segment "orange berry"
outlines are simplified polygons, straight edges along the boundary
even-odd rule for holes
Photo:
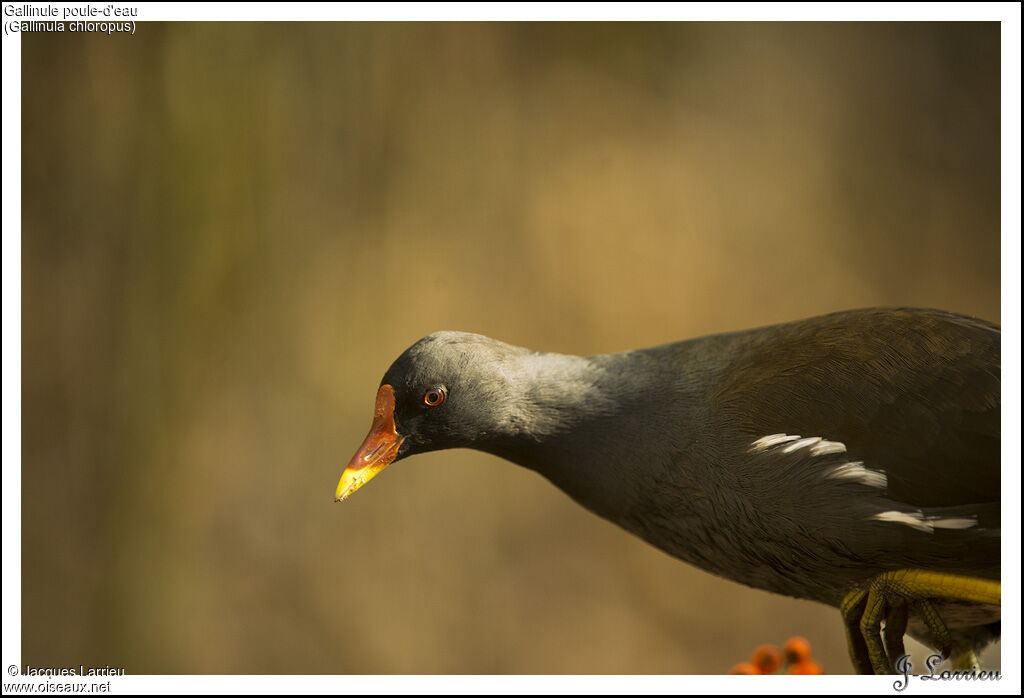
[[[802,661],[810,659],[811,655],[811,647],[809,643],[805,638],[799,636],[795,636],[788,639],[784,646],[785,659],[788,664],[793,665],[800,663]]]
[[[772,674],[776,672],[782,663],[782,653],[775,645],[762,645],[756,649],[751,658],[751,662],[756,666],[761,674]]]
[[[821,666],[815,661],[811,659],[806,659],[794,664],[788,669],[787,674],[792,675],[819,675],[823,674]]]
[[[758,668],[750,662],[742,662],[733,666],[729,673],[729,674],[750,675],[756,675],[760,674]]]

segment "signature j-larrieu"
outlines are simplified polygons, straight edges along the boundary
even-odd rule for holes
[[[952,670],[936,671],[943,661],[942,655],[932,654],[924,661],[929,674],[921,674],[917,677],[923,681],[998,681],[1002,678],[999,670]],[[894,681],[893,686],[896,691],[904,691],[909,684],[909,680],[913,673],[913,668],[909,655],[904,655],[895,662],[895,670],[903,677]]]

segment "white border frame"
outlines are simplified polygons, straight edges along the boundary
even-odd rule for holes
[[[1021,423],[1020,182],[1020,42],[1021,10],[1019,3],[613,3],[248,3],[116,3],[120,6],[140,7],[138,21],[490,20],[763,20],[786,21],[829,20],[957,20],[1002,22],[1002,323],[1006,361],[1003,367],[1003,493],[1007,502],[1003,538],[1004,631],[1002,641],[1002,681],[995,683],[932,682],[911,684],[907,692],[948,693],[972,692],[985,693],[1020,692],[1020,427]],[[873,690],[892,691],[892,678],[827,676],[794,680],[783,677],[644,676],[383,676],[129,676],[112,678],[113,693],[357,693],[409,692],[435,694],[510,693],[707,693],[746,692],[770,694],[858,693]],[[3,39],[3,225],[2,242],[3,328],[2,373],[3,660],[5,684],[9,665],[21,665],[21,410],[21,186],[21,59],[20,36],[5,32]],[[3,3],[4,7],[48,4],[59,9],[86,3]],[[110,3],[88,3],[102,8]],[[43,682],[19,677],[13,680]]]

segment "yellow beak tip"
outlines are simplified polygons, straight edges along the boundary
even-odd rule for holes
[[[353,487],[351,482],[346,482],[343,480],[339,485],[336,490],[334,498],[334,502],[344,502],[358,487]]]
[[[384,468],[390,462],[390,458],[387,461],[379,462],[358,471],[354,471],[349,469],[345,470],[335,492],[335,502],[345,501],[347,499],[364,485]]]

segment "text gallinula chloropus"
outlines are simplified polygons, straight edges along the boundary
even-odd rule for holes
[[[474,334],[441,331],[417,341],[391,365],[380,384],[371,431],[341,477],[335,499],[344,500],[388,464],[415,453],[465,446],[492,453],[539,472],[584,506],[673,555],[716,574],[761,589],[840,607],[854,666],[859,672],[889,672],[902,651],[905,631],[966,665],[976,661],[975,652],[1000,634],[1000,328],[988,322],[942,311],[867,309],[615,354],[584,357],[535,352]]]

